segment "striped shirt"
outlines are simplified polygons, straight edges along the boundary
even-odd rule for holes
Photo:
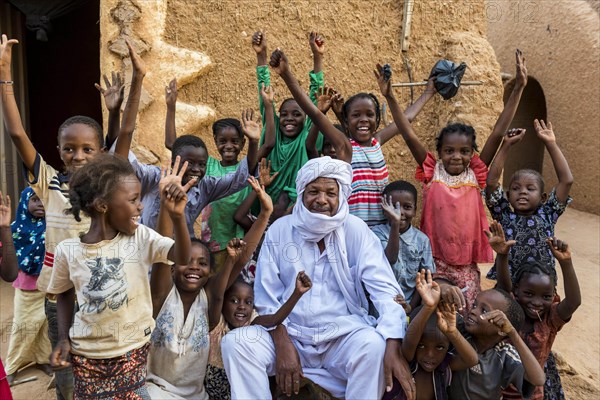
[[[389,178],[388,170],[385,161],[379,142],[373,137],[370,147],[363,147],[351,138],[350,140],[352,147],[352,161],[351,163],[353,172],[352,193],[348,200],[350,213],[365,221],[369,227],[381,224],[385,224],[387,221],[383,213],[381,206],[381,197],[384,187],[388,184]]]

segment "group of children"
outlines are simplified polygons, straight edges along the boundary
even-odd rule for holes
[[[30,188],[25,189],[11,236],[6,233],[8,200],[0,199],[0,229],[3,248],[2,277],[8,281],[16,277],[6,272],[13,263],[19,267],[14,321],[31,317],[28,310],[45,311],[52,350],[50,362],[55,371],[57,398],[171,398],[226,399],[239,376],[226,376],[220,352],[220,340],[228,331],[254,323],[268,327],[280,325],[312,283],[307,274],[298,274],[296,290],[276,314],[258,316],[253,308],[253,283],[257,257],[265,230],[276,219],[288,213],[298,199],[295,190],[296,173],[311,158],[325,155],[351,163],[353,174],[350,213],[362,219],[380,239],[387,260],[403,292],[399,299],[411,317],[401,349],[416,383],[416,393],[388,392],[385,398],[564,398],[551,350],[554,337],[582,302],[567,243],[554,238],[554,225],[571,200],[568,194],[573,179],[550,124],[535,120],[536,134],[545,144],[558,176],[558,184],[547,197],[541,175],[533,170],[517,170],[504,193],[499,181],[509,148],[523,138],[524,130],[508,130],[528,79],[524,59],[517,49],[516,84],[493,130],[479,154],[473,127],[459,123],[448,124],[436,137],[436,152],[427,151],[410,124],[435,92],[432,76],[423,95],[403,112],[395,97],[387,69],[377,64],[374,77],[395,121],[379,130],[381,119],[380,103],[375,95],[361,92],[346,99],[325,84],[322,68],[326,42],[315,32],[308,37],[314,63],[307,96],[291,71],[288,57],[278,48],[268,60],[266,33],[259,31],[253,35],[262,129],[250,109],[243,112],[241,121],[230,117],[213,123],[213,138],[221,159],[211,158],[203,141],[195,135],[175,135],[176,81],[166,88],[167,115],[164,144],[172,151],[172,162],[164,168],[140,163],[130,151],[143,80],[146,73],[145,64],[128,42],[133,71],[129,95],[121,118],[124,89],[119,73],[99,87],[110,115],[106,140],[98,123],[82,115],[69,118],[58,130],[58,149],[65,167],[62,173],[46,163],[26,135],[12,90],[11,47],[18,42],[3,35],[0,47],[0,86],[6,127],[22,159]],[[416,161],[416,178],[422,185],[421,230],[412,226],[418,207],[418,190],[407,181],[390,181],[381,146],[400,134]],[[269,67],[283,79],[293,97],[284,100],[276,112]],[[495,288],[481,292],[479,263],[493,262],[493,249],[497,255],[491,277],[499,279]],[[566,296],[561,301],[556,292],[555,258],[562,267]],[[45,363],[43,359],[12,361],[9,348],[9,375],[27,362]],[[35,293],[35,302],[20,306],[29,291]],[[495,221],[488,224],[481,193]],[[194,223],[202,220],[201,239],[195,238]],[[340,124],[333,124],[325,113],[332,108]],[[247,141],[247,157],[238,160]],[[115,155],[102,154],[108,146]]]

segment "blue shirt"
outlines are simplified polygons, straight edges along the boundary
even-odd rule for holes
[[[395,263],[391,265],[394,274],[404,294],[406,302],[410,302],[415,291],[416,281],[416,273],[422,269],[429,269],[433,274],[435,271],[435,265],[433,260],[431,247],[429,239],[425,234],[416,228],[410,226],[409,229],[400,235],[400,246],[398,257]],[[372,227],[372,230],[379,239],[384,249],[387,247],[391,228],[389,224],[382,224]]]
[[[247,161],[245,157],[240,163],[236,171],[220,177],[210,176],[205,176],[193,187],[187,193],[188,199],[184,213],[190,236],[195,238],[194,229],[194,223],[200,214],[203,208],[211,202],[237,192],[246,187],[249,174]],[[155,230],[160,206],[159,183],[161,176],[161,169],[157,166],[143,164],[136,160],[130,160],[142,187],[141,191],[143,208],[140,223]]]

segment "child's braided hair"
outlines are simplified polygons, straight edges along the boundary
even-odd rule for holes
[[[71,208],[66,210],[66,213],[71,213],[79,223],[81,220],[80,214],[82,210],[88,216],[93,215],[94,199],[103,199],[108,200],[119,184],[121,178],[130,177],[133,179],[137,179],[134,171],[128,160],[124,159],[117,155],[99,154],[90,162],[86,164],[75,172],[70,179],[69,184],[69,200],[71,204]]]
[[[479,151],[477,146],[476,139],[476,134],[475,130],[472,126],[460,123],[454,123],[450,124],[443,128],[435,140],[436,144],[436,151],[440,152],[443,141],[444,136],[454,133],[457,133],[471,138],[472,142],[472,147],[474,151]]]
[[[373,102],[375,107],[376,121],[376,130],[380,123],[381,115],[380,108],[380,104],[377,98],[374,94],[361,92],[354,95],[349,98],[344,104],[342,110],[342,116],[343,120],[347,123],[348,119],[348,114],[350,105],[356,100],[361,99],[369,99]]]

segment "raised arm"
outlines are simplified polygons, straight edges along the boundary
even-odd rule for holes
[[[0,191],[0,242],[2,245],[0,248],[0,278],[7,282],[12,282],[17,278],[18,272],[18,260],[12,238],[11,223],[11,202],[9,196],[4,197]]]
[[[515,85],[507,102],[497,121],[480,154],[480,158],[488,167],[495,155],[502,141],[504,135],[513,119],[516,112],[524,89],[527,83],[527,69],[525,63],[525,59],[521,51],[517,49],[515,54],[516,58],[516,72]]]
[[[258,147],[261,135],[261,131],[259,123],[253,120],[254,116],[253,110],[249,109],[242,112],[241,124],[243,133],[248,140],[247,164],[249,174],[254,174],[256,168],[258,163],[258,155],[259,151]]]
[[[206,290],[208,301],[209,332],[213,330],[219,322],[223,306],[224,294],[228,286],[228,281],[234,267],[240,257],[246,246],[245,242],[237,237],[229,241],[227,245],[227,250],[228,256],[223,266],[216,275],[210,278],[206,285]]]
[[[417,100],[417,101],[407,107],[404,114],[409,122],[413,121],[427,103],[433,97],[436,92],[433,77],[428,82],[425,90]],[[380,144],[388,141],[400,133],[400,131],[395,123],[388,124],[375,135]]]
[[[313,54],[313,72],[318,73],[322,71],[324,53],[325,51],[324,39],[319,33],[312,31],[309,35],[309,42],[311,50]]]
[[[508,256],[511,247],[516,244],[515,240],[506,241],[504,232],[501,224],[494,220],[493,220],[488,231],[485,232],[488,238],[490,246],[497,254],[495,264],[497,271],[497,287],[504,290],[509,293],[512,293],[512,280],[508,265]]]
[[[292,311],[295,306],[305,292],[306,293],[312,286],[312,282],[309,277],[304,271],[300,271],[297,276],[295,290],[287,301],[279,308],[275,314],[265,315],[259,316],[253,320],[252,325],[260,325],[268,328],[282,324]]]
[[[239,225],[247,232],[252,226],[254,222],[248,215],[254,202],[258,197],[256,191],[252,190],[236,210],[233,219]],[[258,166],[258,180],[261,187],[267,188],[275,180],[279,173],[278,171],[271,176],[271,161],[264,158],[262,158]]]
[[[567,243],[556,238],[548,238],[547,242],[554,256],[558,261],[562,271],[565,295],[563,299],[557,307],[557,311],[560,318],[564,321],[568,321],[581,304],[581,293],[576,273],[573,266],[570,250]]]
[[[273,211],[273,204],[271,199],[264,189],[254,177],[250,176],[248,181],[259,200],[261,209],[260,213],[243,239],[247,244],[242,254],[236,263],[229,277],[227,287],[231,286],[243,268],[251,258],[261,240]]]
[[[545,377],[544,372],[538,361],[524,342],[516,330],[512,325],[504,313],[500,310],[493,310],[480,316],[499,328],[498,335],[507,336],[517,351],[521,360],[524,370],[524,378],[534,386],[542,386],[545,382]]]
[[[167,109],[165,124],[165,147],[170,150],[171,150],[174,143],[176,139],[176,125],[175,121],[176,111],[176,103],[178,94],[177,83],[176,78],[173,78],[165,88],[165,98]]]
[[[270,76],[267,61],[267,41],[266,32],[262,31],[256,31],[252,37],[252,45],[257,57],[257,65],[256,72],[257,70],[258,92],[259,107],[263,121],[263,126],[265,126],[265,107],[269,107],[269,104],[264,104],[261,93],[262,87],[270,87]],[[274,113],[274,103],[272,106]]]
[[[449,365],[452,371],[463,370],[469,368],[478,363],[479,359],[477,352],[469,342],[461,335],[456,326],[456,308],[454,304],[440,303],[437,311],[438,321],[437,325],[440,330],[448,339],[455,349],[455,351]]]
[[[489,170],[486,182],[486,197],[490,196],[500,186],[500,177],[501,177],[505,162],[511,147],[515,144],[522,140],[525,134],[525,129],[515,128],[509,130],[506,134],[498,152],[489,166]]]
[[[124,97],[124,90],[125,86],[120,73],[116,72],[112,72],[112,84],[105,74],[103,77],[106,89],[99,84],[94,84],[97,89],[103,96],[108,113],[108,127],[106,135],[105,146],[109,150],[118,136],[120,128],[120,110]]]
[[[386,196],[382,194],[381,204],[384,215],[389,222],[390,226],[390,232],[387,245],[385,249],[385,255],[391,265],[395,264],[397,262],[400,249],[400,226],[402,214],[402,210],[399,202],[393,205],[393,203],[391,195]]]
[[[317,107],[325,116],[331,107],[333,97],[336,91],[331,88],[327,87],[320,87],[317,92]],[[306,139],[305,144],[306,149],[309,160],[320,156],[317,148],[317,141],[319,130],[316,125],[312,124]]]
[[[414,132],[410,123],[401,109],[395,98],[391,84],[391,79],[385,79],[383,72],[383,67],[379,64],[377,64],[374,73],[381,91],[387,102],[393,117],[395,125],[396,125],[414,158],[419,165],[422,165],[426,158],[427,151]]]
[[[556,193],[556,197],[559,202],[563,204],[567,202],[570,190],[573,183],[573,177],[567,161],[556,142],[556,137],[553,131],[552,125],[549,121],[547,125],[544,121],[535,119],[534,122],[534,127],[538,136],[544,143],[552,160],[558,179],[558,183],[555,189]]]
[[[274,109],[274,91],[272,87],[261,84],[260,87],[260,94],[263,104],[268,105],[264,108],[263,125],[264,133],[262,145],[260,146],[257,159],[260,160],[267,157],[275,146],[276,142],[276,131]]]
[[[37,152],[27,134],[23,126],[20,115],[14,95],[14,89],[11,72],[12,52],[12,46],[19,43],[16,39],[9,39],[3,33],[0,43],[0,79],[1,103],[4,119],[4,123],[13,143],[17,149],[22,160],[28,171],[33,172]]]
[[[421,270],[420,272],[417,272],[416,283],[416,288],[422,299],[422,307],[417,314],[414,319],[411,320],[405,335],[402,345],[402,352],[407,361],[412,361],[415,356],[416,350],[420,341],[430,316],[435,312],[441,297],[440,289],[437,283],[432,280],[432,276],[430,271]]]
[[[270,63],[271,67],[282,77],[294,98],[300,106],[322,133],[327,136],[336,150],[339,159],[350,163],[352,158],[352,149],[350,143],[341,131],[337,129],[322,112],[320,112],[303,91],[290,69],[287,58],[283,52],[278,49],[272,53]]]
[[[136,52],[129,40],[126,41],[132,64],[132,76],[129,94],[124,111],[118,141],[116,146],[115,153],[127,159],[130,148],[135,128],[136,120],[141,96],[143,79],[146,73],[146,67],[144,62]]]

